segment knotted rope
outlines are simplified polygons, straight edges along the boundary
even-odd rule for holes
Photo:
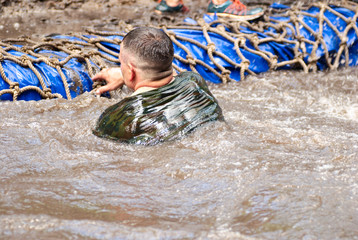
[[[317,49],[324,48],[324,58],[328,69],[335,70],[342,64],[342,55],[344,59],[344,65],[349,66],[349,57],[348,34],[353,32],[358,38],[358,28],[357,24],[358,12],[358,4],[353,2],[343,0],[334,2],[336,6],[340,6],[355,12],[354,17],[348,18],[336,11],[328,3],[315,3],[304,7],[294,6],[280,13],[274,10],[267,10],[263,20],[257,22],[239,21],[219,19],[210,23],[198,19],[198,25],[181,24],[168,26],[164,25],[156,26],[163,30],[170,37],[174,44],[186,53],[185,57],[175,54],[175,59],[184,64],[188,65],[192,71],[197,72],[198,65],[203,67],[219,78],[224,83],[234,80],[230,77],[231,72],[228,68],[220,65],[216,59],[220,58],[232,65],[232,68],[240,70],[240,76],[243,80],[246,74],[252,75],[256,73],[249,69],[252,63],[244,56],[243,51],[257,55],[264,59],[271,70],[287,66],[293,66],[297,69],[301,69],[305,72],[317,71],[317,62],[321,59],[316,55]],[[0,41],[0,75],[2,79],[10,88],[0,90],[0,95],[11,94],[14,101],[22,94],[27,91],[37,91],[43,99],[60,98],[65,97],[56,93],[52,93],[51,89],[46,83],[42,74],[38,70],[36,65],[42,62],[56,70],[61,78],[67,99],[71,99],[71,90],[63,71],[64,65],[73,59],[84,64],[89,76],[93,77],[95,73],[101,69],[120,63],[118,59],[118,52],[114,51],[107,47],[105,43],[119,45],[121,42],[120,38],[108,38],[108,36],[123,36],[134,27],[129,24],[122,33],[115,32],[101,32],[87,29],[85,34],[77,33],[69,34],[74,40],[46,37],[38,43],[28,38],[8,39]],[[10,61],[31,70],[39,81],[40,86],[28,86],[20,87],[20,84],[13,79],[9,79],[7,71],[4,67],[4,61]],[[288,60],[279,60],[277,56],[271,52],[263,50],[261,46],[269,42],[293,46],[293,58]],[[239,61],[235,61],[219,51],[211,37],[212,33],[232,43]],[[339,47],[334,57],[330,54],[323,36],[324,25],[328,25],[340,39]],[[184,29],[202,31],[206,44],[176,34],[170,29]],[[210,59],[211,65],[194,57],[188,48],[180,42],[188,42],[203,50]],[[345,30],[339,29],[325,15],[327,11],[346,23]],[[64,59],[60,60],[42,53],[41,50],[51,50],[65,53],[67,55]],[[317,32],[309,26],[301,19],[305,16],[315,18],[319,27]],[[311,7],[320,8],[319,14],[312,15],[305,11]],[[302,33],[302,29],[306,29],[315,39],[306,39]],[[275,20],[272,16],[290,17],[288,21]],[[173,68],[179,72],[185,71],[174,63]],[[241,29],[249,29],[258,33],[247,33]],[[259,32],[268,36],[264,38],[258,36]],[[21,56],[13,55],[12,51],[18,52]],[[307,45],[311,46],[312,51],[308,52]],[[272,28],[276,31],[266,31]],[[92,88],[97,88],[97,82]]]

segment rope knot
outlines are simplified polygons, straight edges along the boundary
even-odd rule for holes
[[[246,38],[244,37],[240,37],[238,41],[240,47],[245,46],[246,42]]]
[[[259,39],[257,35],[258,34],[253,34],[250,40],[252,41],[254,45],[258,44],[259,43]]]
[[[322,35],[315,34],[316,42],[320,42],[318,43],[324,42],[324,39]]]
[[[31,61],[31,60],[28,56],[24,54],[24,56],[23,54],[20,58],[20,61],[22,65],[26,65],[27,66],[29,61],[30,63]]]
[[[99,40],[96,38],[91,38],[86,41],[91,44],[95,44],[100,41],[101,40]]]
[[[231,71],[230,71],[226,69],[224,69],[221,74],[222,74],[222,79],[223,83],[225,83],[229,82],[230,78]]]
[[[207,24],[203,18],[201,18],[197,20],[197,23],[201,26],[203,27],[204,25],[208,25]]]
[[[19,91],[19,83],[17,82],[11,82],[9,85],[9,89],[14,89],[15,91]]]
[[[208,51],[214,52],[216,49],[216,45],[212,42],[211,42],[206,46],[208,47]]]
[[[22,46],[20,49],[21,51],[28,54],[32,49],[32,48],[26,46]]]
[[[71,45],[67,47],[68,49],[72,51],[76,50],[81,51],[81,47],[80,47],[76,45]]]
[[[290,20],[295,23],[295,22],[299,21],[298,20],[297,16],[292,14],[290,17]]]
[[[301,35],[297,37],[297,40],[302,43],[303,42],[304,43],[306,39],[304,36]]]
[[[176,35],[173,31],[167,31],[166,34],[170,37],[174,37],[175,39]]]
[[[188,60],[189,64],[195,66],[196,65],[196,61],[195,60],[191,55],[187,55],[186,59]]]
[[[327,6],[328,5],[322,2],[320,2],[319,4],[318,2],[318,7],[321,9],[325,10]]]
[[[226,30],[224,25],[219,24],[219,26],[218,24],[216,28],[221,32],[226,33]]]
[[[231,73],[231,71],[226,69],[225,69],[220,73],[223,75],[230,75]]]
[[[50,88],[46,88],[44,89],[43,90],[44,94],[46,99],[51,99],[55,97],[57,96],[54,96],[54,94],[52,94],[52,92]]]
[[[44,99],[51,99],[55,97],[57,97],[53,95],[50,88],[46,88],[41,91],[43,91],[42,95],[43,94]]]
[[[118,45],[120,45],[122,42],[122,40],[118,38],[114,38],[116,39],[113,39],[114,43]]]
[[[272,57],[270,62],[269,65],[270,63],[270,68],[273,69],[275,69],[277,66],[278,61],[278,57],[276,55]]]
[[[43,91],[47,96],[48,94],[49,92],[51,95],[52,92],[50,88],[44,88]]]
[[[94,56],[99,55],[98,51],[94,50],[89,50],[91,51],[88,51],[87,55],[90,56]]]
[[[339,45],[342,46],[343,44],[343,46],[347,45],[348,38],[345,36],[344,35],[341,39],[341,41]]]
[[[59,66],[60,65],[60,61],[56,58],[51,58],[50,57],[49,62],[55,66]]]
[[[247,59],[246,59],[242,61],[240,65],[241,65],[241,68],[248,69],[248,68],[250,65],[250,61]]]

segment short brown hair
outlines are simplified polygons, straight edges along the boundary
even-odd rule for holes
[[[174,57],[174,53],[173,44],[170,38],[161,30],[156,28],[150,27],[140,27],[131,31],[123,38],[122,43],[125,47],[126,51],[131,54],[135,54],[137,58],[141,60],[140,66],[139,67],[143,69],[148,68],[152,69],[156,71],[165,71],[172,67],[172,62]]]

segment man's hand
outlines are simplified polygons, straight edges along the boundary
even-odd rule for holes
[[[96,92],[96,94],[100,95],[105,92],[114,90],[123,86],[124,82],[121,70],[119,67],[115,67],[117,68],[111,68],[103,69],[92,78],[93,81],[98,81],[105,80],[107,83],[107,85],[100,87]]]

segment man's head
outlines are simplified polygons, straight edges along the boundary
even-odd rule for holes
[[[174,53],[173,45],[171,40],[162,30],[149,27],[140,27],[131,31],[123,38],[121,46],[120,57],[123,74],[127,67],[132,67],[139,71],[138,74],[142,74],[141,78],[147,78],[147,80],[155,81],[167,77],[173,73],[172,64]]]

